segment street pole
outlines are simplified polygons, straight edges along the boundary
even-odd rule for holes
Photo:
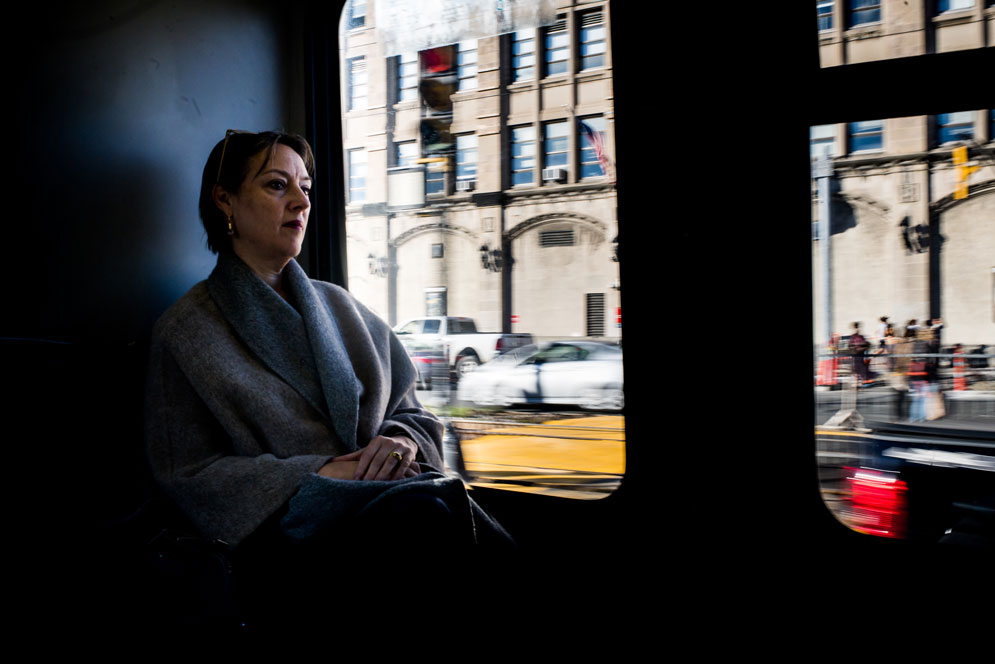
[[[828,155],[822,154],[814,166],[814,174],[817,182],[818,202],[818,229],[820,246],[821,272],[823,288],[823,305],[826,346],[830,345],[832,337],[831,224],[830,186],[833,173],[832,162]],[[838,412],[822,426],[828,427],[863,429],[864,420],[857,409],[857,378],[852,372],[849,376],[849,385],[841,396],[841,406]]]
[[[394,215],[393,211],[388,210],[386,214],[387,261],[387,281],[388,303],[388,324],[392,327],[397,324],[397,278],[396,247],[392,233],[392,220]]]
[[[823,317],[825,328],[825,341],[828,346],[832,337],[832,292],[831,269],[831,241],[830,184],[833,171],[831,158],[824,153],[818,159],[815,166],[815,175],[817,183],[818,199],[818,237],[820,244],[821,279],[823,291]]]

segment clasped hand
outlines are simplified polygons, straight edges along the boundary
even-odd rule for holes
[[[351,453],[337,457],[318,470],[318,475],[340,479],[385,481],[413,477],[421,473],[420,466],[415,460],[418,450],[417,446],[411,439],[401,436],[390,437],[377,435],[366,447]]]

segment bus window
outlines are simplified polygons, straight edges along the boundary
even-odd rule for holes
[[[470,484],[576,498],[600,498],[619,486],[625,468],[621,305],[618,260],[609,1],[508,0],[498,3],[472,0],[441,2],[437,11],[407,0],[382,0],[364,4],[360,23],[347,3],[339,25],[345,174],[351,174],[355,155],[363,155],[362,196],[349,196],[345,216],[349,290],[393,326],[404,325],[402,339],[418,371],[418,398],[448,423],[452,441],[447,460]],[[352,178],[341,185],[352,192],[357,186]]]
[[[995,298],[991,288],[995,248],[995,166],[991,128],[992,108],[903,117],[873,118],[811,127],[813,237],[812,242],[817,450],[823,499],[840,521],[857,531],[887,537],[936,541],[955,532],[962,520],[957,511],[990,507],[995,451]]]

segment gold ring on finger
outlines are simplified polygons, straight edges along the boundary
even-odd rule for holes
[[[397,459],[398,463],[402,462],[403,458],[402,454],[395,450],[391,452],[389,456]]]

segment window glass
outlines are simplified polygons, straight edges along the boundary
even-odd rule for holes
[[[606,32],[601,12],[590,12],[582,16],[580,35],[580,69],[583,70],[605,66],[604,56],[606,51]]]
[[[398,93],[397,97],[398,101],[405,101],[416,100],[418,97],[418,57],[416,53],[407,53],[399,56],[397,65],[398,69],[397,77],[398,85]]]
[[[349,4],[349,28],[361,27],[365,24],[366,4],[367,4],[366,0],[352,0]]]
[[[810,130],[811,159],[814,161],[823,156],[832,156],[834,153],[835,129],[835,125],[823,125],[819,126],[813,126]]]
[[[425,175],[425,190],[427,195],[437,195],[446,193],[446,172],[444,163],[430,163],[427,167]]]
[[[478,143],[476,134],[457,136],[456,149],[456,174],[457,180],[462,180],[475,179],[476,175],[477,155],[477,147]]]
[[[880,21],[881,15],[881,9],[880,0],[850,0],[851,14],[851,25],[855,26]]]
[[[365,59],[361,57],[350,59],[348,66],[349,110],[365,109],[367,105],[367,94],[368,90],[367,79],[367,72]]]
[[[938,132],[937,143],[941,145],[952,142],[972,140],[974,135],[974,111],[969,111],[955,113],[941,114],[937,116],[937,128]]]
[[[581,144],[580,157],[580,172],[581,178],[598,177],[605,175],[606,153],[604,142],[605,120],[601,117],[589,117],[581,120],[580,125]]]
[[[617,250],[618,224],[614,181],[604,177],[612,162],[614,121],[612,72],[608,67],[608,2],[565,3],[527,0],[475,1],[465,5],[386,0],[376,6],[398,10],[366,16],[364,30],[349,30],[347,20],[340,23],[340,62],[351,77],[342,97],[345,109],[363,107],[362,114],[341,114],[343,140],[349,205],[345,209],[347,287],[358,299],[397,330],[419,375],[416,398],[443,419],[460,442],[446,451],[463,455],[461,464],[446,458],[448,468],[461,468],[469,484],[576,498],[599,498],[619,485],[625,466],[622,357],[621,290]],[[452,16],[430,18],[443,6],[472,12],[481,19],[457,31]],[[480,26],[494,24],[499,32],[486,35]],[[562,186],[540,187],[546,176]],[[553,74],[556,80],[527,83]],[[602,70],[577,76],[581,68]]]
[[[366,196],[367,155],[365,150],[349,150],[348,155],[349,193],[348,199],[350,203],[354,203],[365,202]]]
[[[832,16],[834,0],[817,0],[818,28],[820,31],[829,30],[833,28]]]
[[[865,121],[849,123],[850,140],[850,148],[851,152],[873,151],[881,150],[883,146],[883,139],[884,123],[881,119],[874,121]]]
[[[535,130],[532,126],[512,128],[511,133],[511,158],[512,186],[530,184],[534,183],[534,171],[536,163]]]
[[[937,11],[941,13],[949,11],[955,11],[972,8],[974,5],[974,0],[937,0]]]
[[[513,34],[512,49],[512,55],[513,81],[531,80],[535,77],[535,54],[534,33],[530,31],[520,31]]]
[[[569,56],[569,36],[567,31],[565,19],[557,21],[556,25],[546,29],[544,46],[545,52],[546,76],[566,73]]]
[[[395,162],[397,167],[405,167],[414,165],[418,158],[417,145],[414,140],[395,144]]]
[[[477,40],[464,40],[458,46],[458,74],[459,80],[458,89],[461,91],[476,89],[477,85],[477,75],[478,71],[477,62]]]
[[[566,121],[548,123],[544,125],[544,168],[566,168],[568,156],[568,125]]]
[[[925,114],[849,124],[854,149],[867,148],[880,152],[873,160],[837,155],[827,169],[812,168],[811,211],[817,230],[811,241],[815,362],[813,368],[817,456],[824,500],[840,521],[858,531],[886,537],[934,542],[963,526],[955,506],[970,510],[979,485],[990,494],[991,473],[979,472],[969,463],[978,446],[977,432],[992,430],[976,418],[995,397],[995,354],[992,331],[995,320],[995,194],[987,184],[992,175],[984,173],[987,154],[970,140],[976,111],[937,115],[935,127],[941,138],[969,143],[950,150],[928,150],[934,125]],[[815,155],[817,140],[829,138],[831,125],[810,127]],[[884,146],[879,138],[885,126],[892,135]],[[944,456],[942,477],[934,460]]]

